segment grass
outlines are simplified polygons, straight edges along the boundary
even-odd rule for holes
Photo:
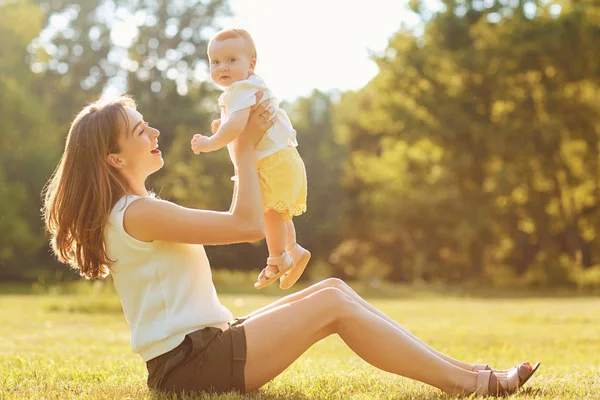
[[[514,295],[504,298],[496,295],[488,297],[440,296],[436,292],[399,290],[401,297],[391,296],[390,291],[378,296],[372,292],[369,297],[375,305],[436,348],[457,358],[472,362],[488,363],[500,367],[510,367],[520,360],[543,361],[543,366],[522,391],[510,398],[517,399],[596,399],[600,397],[600,297],[559,297]],[[150,392],[145,385],[146,373],[142,359],[130,351],[128,327],[121,311],[119,301],[109,285],[76,284],[68,286],[29,290],[0,288],[0,399],[169,399],[173,397]],[[337,337],[330,337],[314,346],[281,375],[253,395],[191,395],[184,398],[240,399],[450,399],[437,389],[380,371],[362,361]],[[266,293],[224,291],[222,301],[236,315],[242,315],[277,298],[280,292],[269,288]]]

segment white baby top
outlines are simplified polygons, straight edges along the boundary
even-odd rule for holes
[[[234,112],[252,106],[256,104],[256,93],[261,90],[264,94],[260,101],[271,99],[269,106],[275,109],[274,119],[275,123],[263,137],[256,146],[257,155],[258,159],[262,159],[283,149],[297,146],[296,133],[286,112],[279,107],[279,101],[275,98],[262,79],[256,75],[252,75],[245,80],[235,82],[223,92],[219,99],[219,104],[221,111],[221,121],[225,122],[230,115]],[[234,160],[233,146],[233,142],[228,144],[228,149],[231,159]]]
[[[213,282],[209,263],[203,246],[160,241],[146,242],[140,241],[127,234],[123,227],[123,218],[126,208],[140,197],[128,195],[121,198],[112,209],[104,232],[107,255],[112,261],[111,273],[114,284],[120,298],[124,313],[131,330],[130,340],[133,351],[140,354],[145,362],[171,350],[181,343],[187,334],[205,327],[217,325],[230,321],[233,317],[230,311],[219,302]]]

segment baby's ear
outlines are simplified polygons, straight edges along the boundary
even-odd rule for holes
[[[250,66],[249,67],[250,71],[248,72],[253,73],[254,73],[254,71],[256,63],[256,58],[252,58],[250,62]]]

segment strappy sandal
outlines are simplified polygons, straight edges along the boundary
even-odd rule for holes
[[[260,273],[254,285],[255,289],[261,289],[277,281],[282,275],[290,270],[294,265],[293,261],[288,254],[284,251],[280,256],[276,257],[267,257],[267,265]],[[277,272],[275,272],[268,267],[273,266],[277,268]]]
[[[487,364],[474,364],[471,370],[472,372],[476,372],[486,370],[492,370],[492,368]],[[499,370],[495,372],[509,373],[513,370],[518,369],[522,364],[521,365],[517,365],[507,370]],[[540,362],[538,362],[532,367],[532,371],[535,371],[540,366]],[[528,377],[522,381],[521,382],[521,386],[522,385],[527,381],[531,375],[529,375],[529,377]]]
[[[280,279],[280,289],[288,289],[294,285],[299,279],[303,273],[311,257],[311,253],[296,243],[288,253],[293,261],[294,265],[289,272],[285,273]]]
[[[492,370],[490,366],[487,364],[474,364],[471,370],[473,372],[475,372],[487,370]]]
[[[504,396],[513,393],[525,384],[536,371],[539,368],[540,364],[538,361],[530,371],[525,365],[521,365],[511,368],[508,373],[505,381],[501,382],[495,373],[489,369],[477,371],[477,385],[476,394],[484,397],[491,396]]]

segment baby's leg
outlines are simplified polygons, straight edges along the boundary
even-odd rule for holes
[[[295,226],[292,219],[284,221],[286,225],[287,230],[286,243],[285,249],[289,252],[293,247],[296,242],[296,233]]]
[[[274,210],[269,210],[264,216],[265,232],[265,236],[270,257],[278,257],[284,252],[286,245],[287,230],[288,226],[279,213]],[[295,230],[294,232],[294,238],[295,236]]]
[[[288,289],[296,283],[304,271],[311,257],[311,253],[296,243],[296,233],[294,224],[292,220],[286,220],[287,233],[286,244],[286,251],[290,256],[295,266],[288,272],[279,279],[281,280],[280,287],[282,289]]]
[[[260,273],[254,286],[255,288],[260,289],[269,285],[277,281],[281,275],[293,267],[293,262],[289,255],[285,252],[286,239],[287,233],[287,226],[280,214],[273,210],[270,210],[264,214],[265,230],[265,234],[269,255],[267,261],[267,265]]]

